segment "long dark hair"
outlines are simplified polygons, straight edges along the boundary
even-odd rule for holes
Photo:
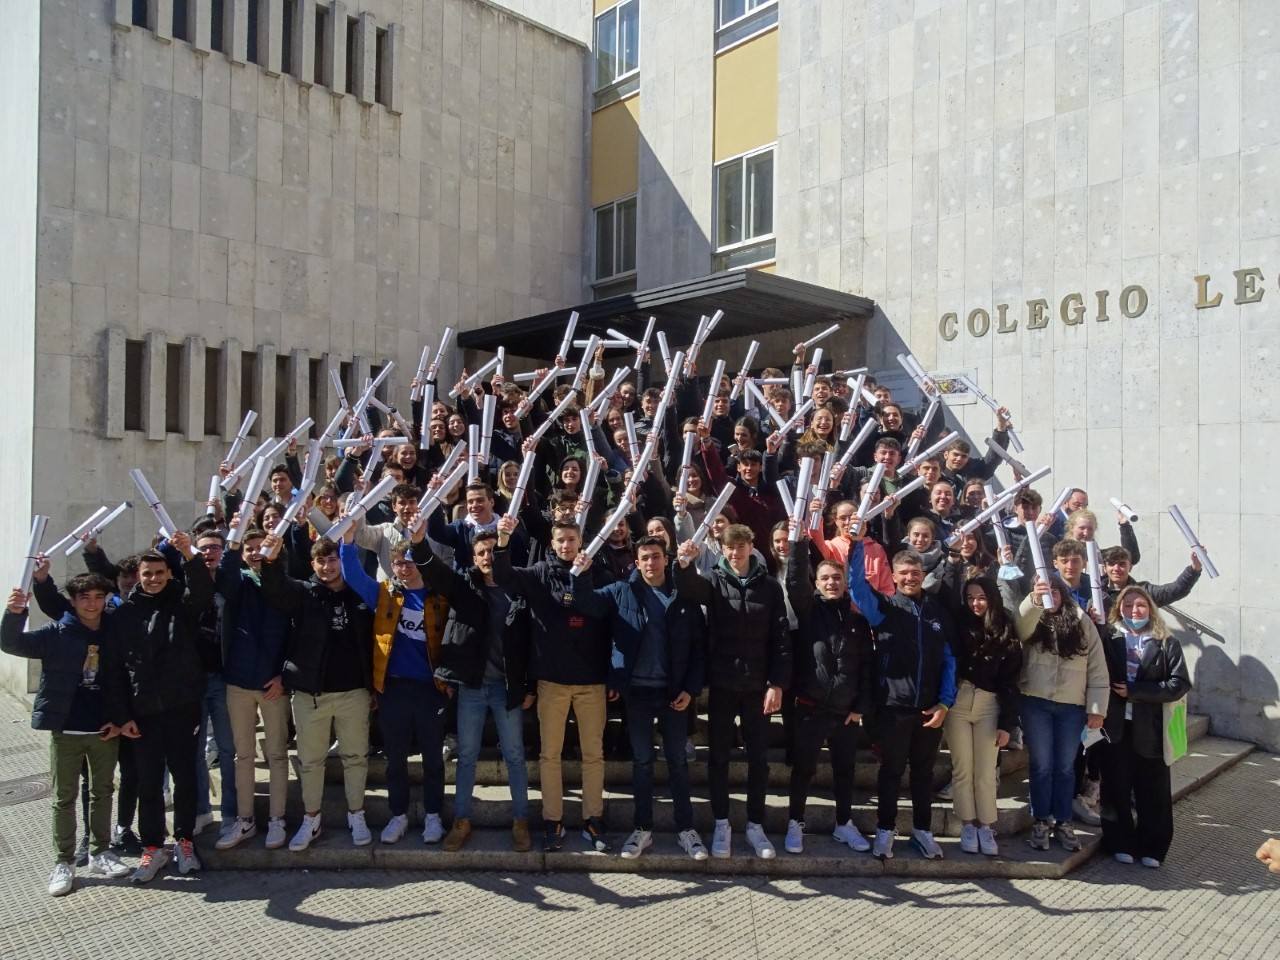
[[[1044,611],[1028,643],[1037,645],[1046,652],[1054,653],[1064,660],[1083,655],[1086,650],[1086,640],[1078,604],[1066,583],[1057,573],[1050,573],[1049,588],[1058,592],[1060,604],[1054,611]]]
[[[1018,648],[1018,642],[1014,626],[1005,609],[995,581],[986,576],[970,578],[963,587],[963,622],[970,655],[974,657],[988,657],[999,656],[1008,650]],[[969,588],[976,586],[981,590],[987,602],[987,612],[982,618],[977,616],[968,608],[967,595]]]

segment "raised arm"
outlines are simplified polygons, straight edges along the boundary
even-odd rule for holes
[[[338,549],[343,577],[346,582],[372,610],[376,608],[379,596],[379,587],[376,581],[367,574],[360,561],[359,550],[354,544],[343,541]]]

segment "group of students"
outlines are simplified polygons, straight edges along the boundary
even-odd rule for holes
[[[72,890],[77,862],[91,874],[150,882],[172,858],[182,875],[201,868],[193,839],[210,821],[206,730],[221,780],[218,849],[231,849],[265,829],[265,847],[303,851],[321,834],[326,758],[340,757],[351,842],[372,843],[364,808],[372,732],[385,756],[390,815],[379,840],[396,844],[409,830],[410,753],[422,755],[423,842],[458,851],[469,841],[476,768],[487,718],[493,718],[510,788],[513,849],[532,849],[525,753],[527,710],[538,745],[543,849],[556,852],[566,840],[562,762],[569,714],[574,717],[581,760],[581,835],[591,850],[612,850],[603,817],[606,728],[620,716],[632,759],[633,827],[619,854],[636,859],[654,843],[654,723],[660,736],[679,847],[694,860],[732,856],[730,762],[740,741],[747,766],[745,842],[758,858],[776,856],[765,827],[772,715],[782,715],[790,777],[786,852],[804,851],[806,802],[824,745],[831,761],[837,842],[884,859],[893,857],[900,784],[909,769],[913,847],[929,860],[944,856],[931,831],[935,760],[946,737],[963,852],[995,856],[999,751],[1021,742],[1029,752],[1032,847],[1079,849],[1072,818],[1101,823],[1104,845],[1118,860],[1159,866],[1173,837],[1170,785],[1163,749],[1162,708],[1191,689],[1186,664],[1158,609],[1188,594],[1200,574],[1197,560],[1171,585],[1133,580],[1140,552],[1127,517],[1120,516],[1120,545],[1105,549],[1104,610],[1095,609],[1083,558],[1099,527],[1082,489],[1050,516],[1033,488],[1019,489],[1009,514],[971,532],[956,531],[981,508],[1001,457],[975,458],[963,439],[911,467],[926,483],[902,497],[904,452],[936,440],[874,380],[875,404],[809,364],[797,344],[794,365],[814,405],[794,431],[780,432],[797,401],[779,369],[764,369],[762,392],[773,413],[737,396],[728,378],[712,384],[676,369],[671,404],[657,388],[625,382],[600,410],[560,406],[564,385],[531,403],[514,382],[459,383],[457,404],[411,409],[427,435],[396,446],[375,444],[373,431],[328,464],[304,518],[279,524],[302,475],[292,447],[256,504],[231,491],[190,528],[114,564],[92,540],[83,552],[88,571],[55,585],[46,558],[37,558],[32,595],[51,623],[26,632],[29,597],[15,588],[0,626],[0,650],[42,661],[32,725],[52,732],[54,896]],[[442,490],[442,467],[481,415],[487,392],[498,399],[489,459],[423,518],[424,493]],[[709,851],[695,827],[689,774],[695,711],[706,693],[708,793],[714,822]],[[869,741],[878,759],[876,832],[865,837],[852,818],[857,749]],[[805,459],[814,466],[872,420],[867,441],[822,490],[796,490]],[[290,741],[295,744],[304,816],[289,837],[285,819]],[[351,503],[386,475],[395,478],[388,497],[335,535]],[[445,735],[456,728],[456,777],[450,827],[444,827]],[[254,794],[259,724],[269,779],[266,825],[255,819]],[[584,552],[586,537],[628,503],[594,557]],[[525,456],[537,464],[517,512],[509,511]],[[1029,535],[1053,558],[1048,579],[1035,575]],[[811,502],[812,523],[784,510],[782,493]],[[650,434],[659,451],[640,477],[630,475]],[[1000,409],[991,440],[1008,445],[1009,416]],[[166,845],[165,806],[172,782],[172,855]],[[76,800],[87,806],[80,849],[76,843]],[[885,500],[886,509],[864,523],[859,511]],[[560,418],[535,440],[530,435],[558,408]],[[1081,745],[1093,729],[1104,737],[1086,752]],[[231,521],[252,510],[246,529]],[[131,872],[119,855],[140,857]]]

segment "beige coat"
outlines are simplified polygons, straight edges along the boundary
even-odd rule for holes
[[[1077,608],[1086,640],[1086,650],[1083,656],[1064,658],[1027,643],[1045,611],[1033,602],[1033,595],[1028,595],[1021,603],[1016,624],[1017,633],[1023,644],[1023,668],[1019,686],[1022,694],[1067,704],[1084,705],[1088,714],[1106,715],[1110,693],[1110,678],[1103,648],[1095,624],[1083,611]]]

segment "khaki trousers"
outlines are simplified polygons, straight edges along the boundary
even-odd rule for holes
[[[962,821],[968,822],[976,819],[984,825],[994,824],[997,818],[998,750],[996,746],[997,723],[999,710],[997,698],[994,693],[976,688],[968,681],[961,681],[956,700],[945,721],[944,729],[951,756],[953,801],[955,811]]]
[[[604,777],[603,736],[606,719],[606,689],[604,685],[567,685],[539,680],[537,688],[537,707],[540,730],[541,752],[539,760],[543,819],[557,823],[563,818],[563,790],[561,756],[569,711],[573,710],[577,722],[580,741],[584,819],[603,816],[603,785]]]
[[[370,695],[365,689],[347,691],[314,695],[301,692],[293,694],[293,705],[302,795],[305,812],[318,812],[321,808],[323,794],[325,765],[330,743],[330,723],[336,735],[343,768],[345,794],[349,812],[363,810],[368,766]]]
[[[264,727],[265,757],[269,770],[269,818],[284,818],[288,783],[287,741],[288,737],[289,696],[285,694],[273,700],[267,700],[262,690],[253,690],[226,684],[226,699],[235,750],[235,777],[238,818],[253,819],[256,752],[256,728],[260,713]]]

